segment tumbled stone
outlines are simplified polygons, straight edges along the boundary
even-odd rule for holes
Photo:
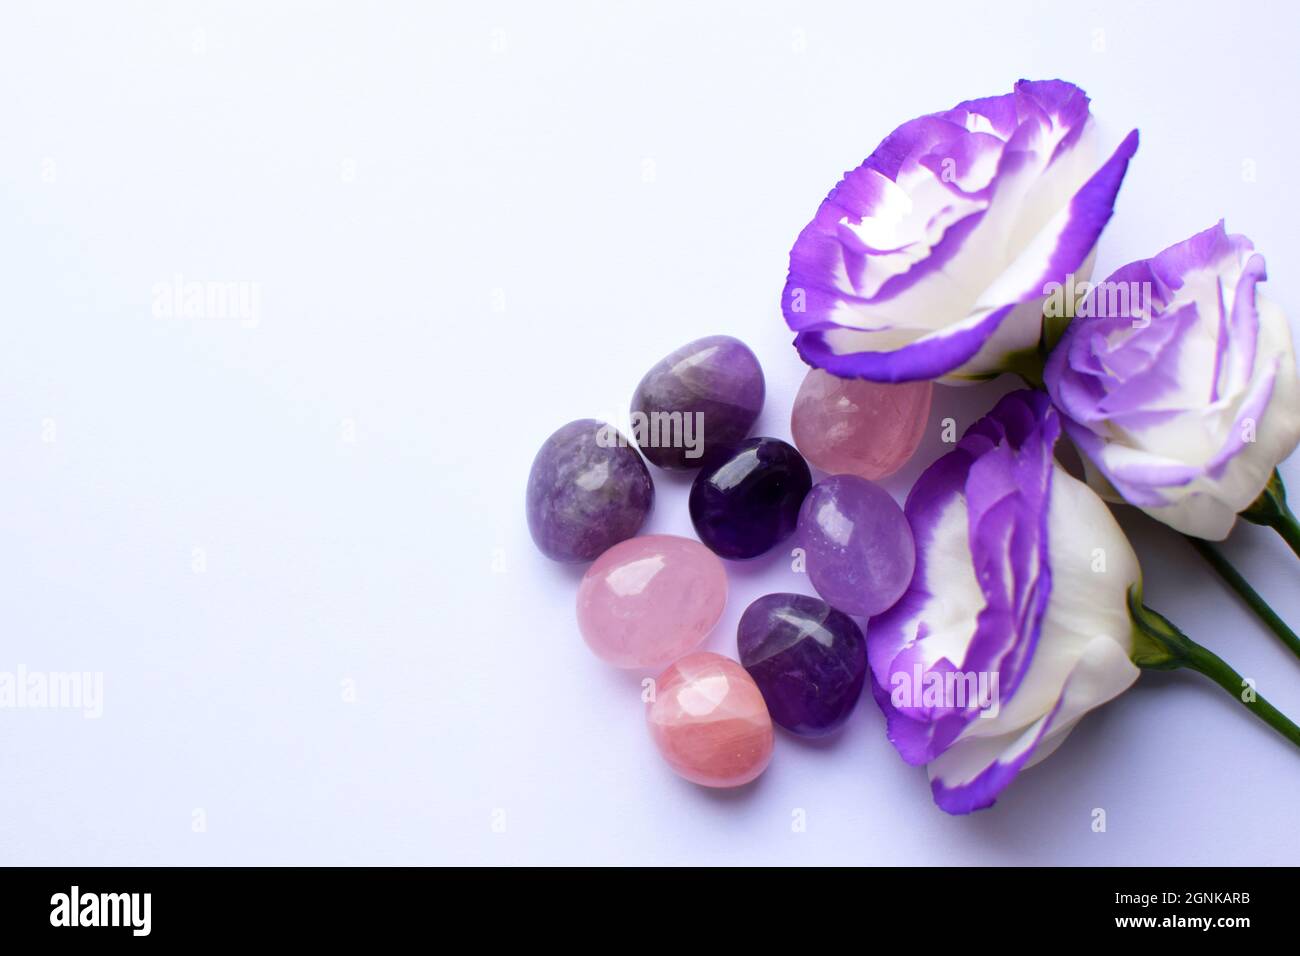
[[[664,469],[693,469],[701,466],[705,452],[712,446],[732,444],[746,437],[762,409],[765,392],[764,376],[756,356],[745,344],[730,336],[716,335],[693,341],[660,360],[642,379],[631,402],[632,435],[649,461]]]
[[[809,370],[794,400],[791,417],[791,429],[796,446],[811,464],[830,474],[854,474],[874,481],[892,474],[912,458],[922,438],[929,417],[933,386],[931,382],[882,383],[856,379],[843,379],[820,369]]]
[[[858,625],[848,616],[815,597],[789,593],[768,594],[751,603],[740,619],[737,635],[740,660],[761,691],[774,722],[790,731],[803,736],[821,736],[836,730],[848,718],[861,696],[867,669],[866,642]]]
[[[695,478],[689,497],[689,510],[697,534],[710,549],[726,559],[745,559],[760,555],[790,535],[795,529],[801,504],[811,485],[811,473],[799,453],[787,443],[774,438],[754,437],[733,446],[713,450],[706,465]]]
[[[620,542],[602,554],[587,570],[578,587],[577,614],[580,632],[593,653],[612,665],[625,668],[659,667],[696,648],[713,629],[726,606],[727,578],[722,561],[697,541],[672,535],[645,535]]]
[[[648,470],[637,451],[613,427],[593,419],[572,421],[552,434],[538,451],[530,470],[526,495],[526,508],[529,530],[538,548],[550,558],[565,562],[590,561],[614,544],[637,534],[654,504],[654,487]]]
[[[758,778],[769,763],[774,744],[774,728],[761,692],[749,674],[736,662],[711,652],[696,652],[683,657],[662,673],[655,683],[653,700],[647,706],[647,721],[655,746],[673,770],[686,779],[707,787],[736,787]]]
[[[885,611],[901,597],[911,580],[915,565],[915,546],[911,529],[901,508],[883,488],[855,475],[834,475],[821,480],[805,498],[798,518],[799,542],[805,553],[806,570],[816,592],[832,606],[851,615],[870,616]]]

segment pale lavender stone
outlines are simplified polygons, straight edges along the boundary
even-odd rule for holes
[[[892,497],[880,486],[854,475],[834,475],[816,484],[803,501],[798,518],[798,539],[805,552],[806,569],[813,586],[825,601],[842,612],[869,617],[889,609],[902,595],[910,583],[915,567],[915,545],[909,522]]]
[[[747,437],[763,406],[766,382],[755,354],[742,342],[729,336],[715,335],[693,341],[660,360],[642,379],[631,402],[633,436],[648,460],[663,469],[684,470],[701,467],[706,449],[734,444]]]
[[[611,546],[637,534],[653,506],[654,487],[647,468],[634,447],[610,425],[589,418],[568,423],[549,437],[538,452],[530,470],[526,498],[527,519],[534,542],[543,553],[556,561],[579,562],[593,560]]]

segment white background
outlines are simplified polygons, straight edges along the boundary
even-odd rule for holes
[[[1154,675],[1084,722],[1061,751],[1014,783],[994,810],[954,819],[933,808],[923,772],[898,759],[868,698],[838,739],[814,745],[781,734],[769,772],[741,792],[706,792],[672,776],[644,731],[638,675],[609,670],[585,650],[572,619],[578,569],[555,566],[533,550],[523,519],[523,484],[536,446],[568,419],[621,415],[641,373],[678,344],[715,331],[743,337],[764,362],[770,392],[758,432],[787,437],[789,406],[803,372],[778,311],[789,246],[828,189],[899,122],[969,97],[1006,92],[1017,77],[1064,77],[1086,88],[1106,133],[1143,132],[1100,256],[1099,275],[1227,218],[1268,257],[1267,294],[1300,317],[1294,5],[942,3],[532,4],[83,4],[6,4],[0,35],[0,669],[103,671],[105,712],[0,710],[0,861],[11,863],[1300,863],[1300,754],[1196,674]],[[1300,670],[1176,538],[1129,513],[1152,603],[1251,677],[1281,709],[1300,716]],[[174,278],[260,283],[258,322],[154,317],[154,286]],[[1299,565],[1267,530],[1241,527],[1228,549],[1285,616],[1300,623]],[[736,618],[761,593],[808,587],[781,551],[731,570],[732,597],[708,648],[733,655]],[[888,484],[898,496],[938,452],[938,418],[969,424],[1007,384],[938,393],[930,436],[915,463]],[[684,482],[655,471],[659,500],[647,530],[689,533]],[[1107,810],[1107,832],[1092,832],[1093,808]],[[1300,464],[1282,469],[1300,494]]]

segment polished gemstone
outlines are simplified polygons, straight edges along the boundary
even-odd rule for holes
[[[790,535],[795,529],[801,504],[811,485],[811,475],[806,463],[792,446],[775,438],[755,437],[725,448],[713,449],[703,469],[696,477],[689,496],[689,510],[696,531],[702,541],[717,554],[730,559],[746,559],[762,554]]]
[[[570,422],[551,435],[538,451],[530,471],[526,495],[527,520],[534,542],[544,554],[560,562],[591,561],[612,545],[637,534],[653,506],[654,488],[648,469],[633,445],[612,426],[589,419]]]
[[[716,445],[729,445],[746,437],[762,409],[765,392],[764,376],[755,354],[742,342],[729,336],[713,335],[691,342],[665,357],[647,372],[636,389],[631,405],[632,435],[650,462],[665,469],[693,469],[701,466],[705,450]]]
[[[711,787],[735,787],[749,782],[759,776],[769,763],[774,744],[774,733],[771,719],[758,686],[737,662],[711,652],[696,652],[679,659],[660,675],[655,683],[653,700],[647,705],[647,721],[653,739],[662,756],[679,775],[695,783]]]
[[[862,632],[853,619],[814,596],[778,592],[757,599],[744,612],[738,626],[739,659],[760,689],[774,722],[801,736],[821,736],[833,731],[843,724],[860,699],[867,668],[866,646]]]
[[[668,535],[648,535],[625,540],[605,551],[587,570],[578,587],[577,614],[580,632],[593,652],[610,664],[625,668],[659,667],[696,648],[712,630],[723,612],[727,594],[727,575],[720,559],[694,539]]]
[[[831,474],[854,474],[874,481],[892,474],[912,458],[921,440],[929,417],[933,385],[929,381],[892,384],[856,379],[843,379],[817,368],[808,372],[796,396],[791,415],[792,434],[797,447],[811,464]]]
[[[832,606],[851,615],[870,616],[883,612],[899,599],[910,583],[915,565],[915,547],[911,529],[901,509],[885,489],[854,475],[834,475],[821,480],[805,498],[798,518],[799,542],[805,553],[806,569],[814,589]]]

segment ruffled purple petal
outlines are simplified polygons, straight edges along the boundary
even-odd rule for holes
[[[979,701],[947,702],[938,707],[915,701],[896,706],[890,692],[898,680],[952,672],[996,674],[1002,697],[1013,696],[1033,659],[1052,586],[1047,529],[1054,447],[1060,432],[1060,423],[1045,394],[1026,390],[1006,395],[989,414],[969,428],[955,449],[938,460],[918,479],[904,507],[917,545],[917,567],[907,593],[889,611],[872,619],[867,634],[874,695],[886,717],[889,737],[905,760],[914,764],[928,763],[949,748],[980,713]],[[950,597],[955,583],[933,564],[939,551],[954,545],[939,540],[940,526],[954,505],[965,507],[965,540],[981,602],[962,661],[953,661],[929,651],[930,620]]]
[[[1138,140],[1134,130],[1108,159],[1079,176],[1084,136],[1091,127],[1088,97],[1066,81],[1021,81],[1009,95],[972,100],[901,125],[832,190],[794,244],[781,307],[803,360],[841,376],[894,382],[957,375],[995,374],[1008,353],[1037,343],[1037,328],[1027,328],[1017,309],[1042,298],[1045,285],[1083,268],[1111,214],[1115,197]],[[1032,186],[1050,176],[1055,186],[1036,190]],[[1012,332],[994,338],[1004,321]],[[997,209],[995,226],[987,217]]]
[[[1053,710],[1021,733],[1020,738],[1010,748],[1010,754],[993,759],[984,770],[969,781],[949,786],[940,778],[931,779],[931,789],[935,804],[948,813],[956,815],[966,814],[992,806],[1000,794],[1015,778],[1033,756],[1037,747],[1051,729],[1053,720],[1063,703],[1059,699]]]
[[[1258,352],[1261,328],[1256,286],[1267,277],[1265,263],[1246,237],[1228,234],[1222,222],[1155,255],[1120,268],[1092,292],[1050,356],[1045,369],[1046,387],[1065,418],[1066,432],[1125,501],[1149,510],[1166,509],[1185,497],[1211,497],[1233,463],[1256,443],[1256,430],[1272,403],[1282,358],[1275,354],[1264,360]],[[1245,506],[1259,490],[1247,481],[1236,482],[1228,514]],[[1276,460],[1250,466],[1249,472],[1261,487]],[[1144,288],[1146,296],[1114,297],[1115,289]],[[1296,436],[1283,436],[1274,443],[1286,451],[1295,447]],[[1106,315],[1097,305],[1103,293],[1117,309]],[[1201,527],[1190,524],[1179,529],[1197,534]]]
[[[829,343],[827,334],[846,334],[846,329],[801,331],[795,338],[795,345],[804,362],[843,378],[860,378],[884,382],[903,382],[938,378],[964,363],[977,353],[990,338],[1013,306],[1006,306],[961,326],[944,330],[892,351],[858,351],[838,352]]]

